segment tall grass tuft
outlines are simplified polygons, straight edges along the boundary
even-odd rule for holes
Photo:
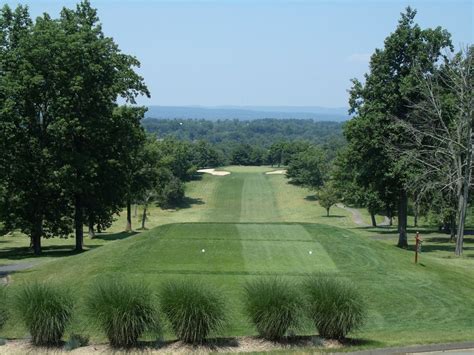
[[[43,346],[58,345],[71,319],[73,308],[73,301],[68,291],[60,287],[45,283],[34,283],[22,287],[18,292],[14,300],[16,310],[20,318],[26,326],[31,335],[33,344]]]
[[[313,276],[308,279],[305,284],[305,288],[307,296],[307,305],[309,314],[318,331],[320,336],[331,339],[344,339],[348,333],[356,329],[362,325],[366,318],[366,305],[362,297],[352,285],[344,281],[323,276]]]
[[[289,329],[298,327],[300,325],[302,314],[303,303],[297,287],[292,283],[278,278],[270,278],[266,279],[260,279],[247,283],[244,288],[245,294],[245,310],[249,319],[254,325],[261,337],[271,340],[277,340],[283,338]]]
[[[148,332],[154,335],[160,335],[161,331],[159,317],[156,307],[155,298],[147,285],[136,282],[131,282],[115,279],[101,279],[93,285],[90,293],[86,301],[86,306],[90,317],[96,321],[96,325],[105,333],[112,347],[119,348],[129,348],[137,345],[139,337]]]
[[[160,293],[160,299],[161,309],[167,317],[177,338],[187,343],[197,344],[202,342],[208,337],[210,333],[219,331],[223,327],[225,320],[224,300],[217,292],[202,284],[191,281],[175,281],[165,284]]]
[[[8,318],[8,309],[7,296],[6,287],[1,285],[0,286],[0,329],[2,329],[6,322]]]

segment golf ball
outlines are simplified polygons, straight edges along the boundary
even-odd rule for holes
[[[309,251],[310,256],[312,253],[312,251]]]
[[[205,249],[202,249],[201,252],[204,253],[205,251]]]

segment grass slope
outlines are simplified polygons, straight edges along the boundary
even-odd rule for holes
[[[73,289],[78,300],[78,316],[73,327],[73,331],[94,335],[82,313],[82,301],[90,285],[97,277],[118,276],[141,280],[157,291],[162,283],[170,278],[197,279],[216,286],[225,294],[231,321],[226,331],[226,335],[246,335],[255,333],[242,315],[241,292],[243,282],[266,275],[277,275],[297,280],[310,273],[321,272],[350,280],[358,286],[370,306],[370,317],[366,325],[354,336],[368,340],[367,344],[372,346],[470,340],[474,331],[474,278],[468,243],[467,257],[462,259],[447,258],[444,250],[428,249],[435,242],[427,243],[427,253],[422,253],[422,264],[414,265],[412,252],[393,247],[393,229],[356,228],[345,210],[334,208],[332,218],[324,217],[325,211],[308,197],[308,192],[287,183],[283,176],[263,174],[267,169],[257,168],[231,167],[232,174],[224,177],[204,176],[202,180],[191,183],[188,194],[193,202],[190,207],[175,211],[152,211],[149,223],[158,227],[137,235],[123,234],[120,240],[78,255],[59,258],[48,257],[50,261],[39,267],[14,274],[12,287],[35,280],[49,280],[63,284]],[[26,331],[13,318],[0,336],[23,337]]]

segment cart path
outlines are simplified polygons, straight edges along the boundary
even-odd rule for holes
[[[360,226],[369,227],[370,227],[370,225],[365,223],[363,220],[362,214],[356,209],[348,207],[340,203],[339,202],[336,206],[345,210],[346,210],[352,214],[352,218],[354,223]],[[389,221],[388,217],[384,216],[384,221],[380,223],[377,224],[377,226],[387,226],[389,225]]]
[[[16,264],[4,265],[0,265],[0,285],[3,284],[7,284],[9,281],[9,275],[12,273],[19,271],[25,270],[35,266],[38,263],[34,262],[30,262],[30,263],[25,262],[25,263]]]
[[[368,355],[377,355],[400,354],[436,354],[440,353],[449,354],[474,354],[474,342],[470,342],[447,343],[441,344],[437,344],[419,345],[402,347],[384,348],[351,352],[337,353],[338,352],[332,354],[337,354]]]

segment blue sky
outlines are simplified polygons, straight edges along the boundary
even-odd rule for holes
[[[360,77],[367,71],[369,57],[375,48],[382,48],[384,38],[395,29],[401,11],[409,4],[418,10],[417,21],[422,27],[442,26],[450,31],[457,47],[473,42],[474,1],[257,1],[118,1],[94,0],[91,4],[97,8],[106,35],[113,37],[124,52],[135,55],[142,63],[140,70],[152,94],[152,98],[139,100],[142,105],[254,105],[342,107],[347,105],[347,90],[350,86],[350,78]],[[47,11],[55,18],[62,6],[73,7],[76,1],[36,1],[19,1],[28,5],[33,17]],[[6,1],[10,6],[15,6],[18,1]]]

